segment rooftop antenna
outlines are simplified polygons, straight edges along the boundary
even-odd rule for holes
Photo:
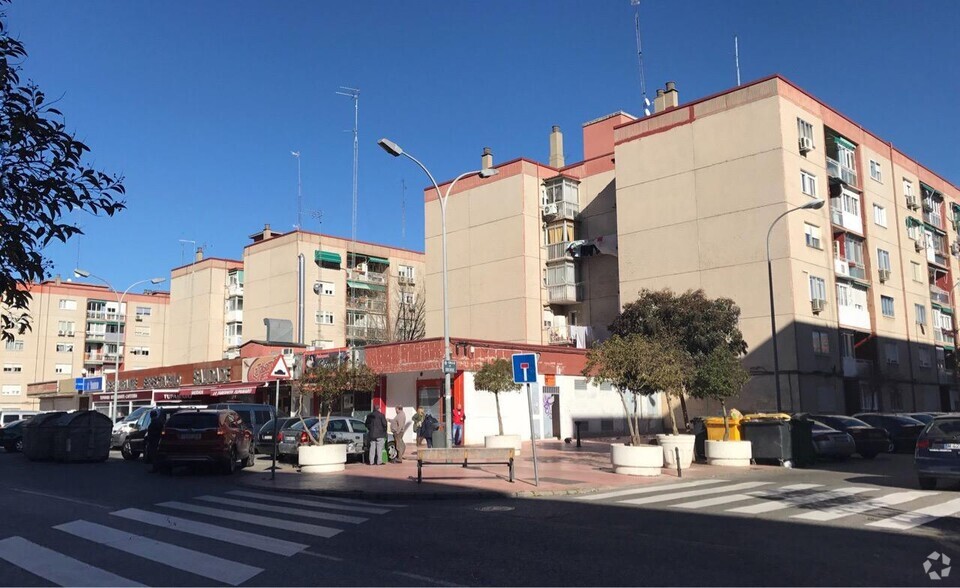
[[[358,186],[358,117],[359,89],[344,86],[340,86],[340,90],[335,93],[352,98],[354,102],[355,116],[353,130],[353,176],[352,199],[351,238],[351,247],[355,250],[356,237],[357,231]],[[355,252],[354,250],[353,254],[355,260]]]
[[[297,191],[297,223],[296,227],[298,231],[303,229],[302,218],[302,194],[301,171],[301,167],[300,150],[296,151],[290,151],[291,155],[297,159],[298,182]]]
[[[650,109],[651,104],[646,93],[645,78],[640,27],[640,14],[639,10],[640,0],[631,0],[631,5],[635,7],[635,29],[640,86],[643,104],[644,113],[647,117],[651,114]]]
[[[741,81],[739,59],[738,38],[736,34],[734,38],[735,44],[735,60],[737,83],[738,88],[741,84]]]
[[[405,180],[401,179],[402,196],[401,199],[401,235],[402,239],[405,239],[405,201],[406,187]]]
[[[317,282],[314,287],[317,298],[317,313],[318,319],[322,312],[322,262],[317,264],[318,273],[317,276]],[[318,228],[318,249],[322,250],[322,228],[323,210],[311,210],[311,217],[317,222]],[[317,326],[317,341],[323,341],[322,332],[322,324],[320,320],[316,320]]]
[[[192,245],[193,249],[197,248],[196,247],[196,241],[192,240],[184,239],[179,239],[180,247],[181,247],[180,266],[184,266],[184,246],[188,243]]]

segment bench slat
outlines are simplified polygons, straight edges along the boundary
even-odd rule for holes
[[[487,460],[501,460],[506,461],[514,457],[514,448],[432,448],[418,450],[417,459],[425,463],[434,462],[453,463],[466,461]]]

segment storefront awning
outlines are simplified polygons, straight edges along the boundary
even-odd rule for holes
[[[315,261],[337,264],[337,265],[341,264],[341,257],[339,253],[317,250],[315,252]]]
[[[386,290],[386,288],[384,285],[374,284],[369,284],[367,283],[348,280],[347,285],[352,288],[382,292]]]
[[[374,256],[368,256],[368,263],[376,263],[386,265],[390,263],[388,259]]]
[[[206,387],[185,388],[180,390],[179,394],[181,398],[192,398],[204,396],[218,397],[219,396],[251,395],[255,393],[257,385],[245,384],[243,385],[205,386]]]

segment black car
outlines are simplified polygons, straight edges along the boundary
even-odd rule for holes
[[[921,422],[910,417],[894,414],[872,413],[860,413],[853,416],[871,425],[884,429],[890,437],[894,452],[913,452],[918,438],[925,425]]]
[[[843,415],[828,415],[818,414],[816,415],[806,415],[811,419],[819,422],[832,428],[846,433],[853,437],[856,447],[856,451],[863,459],[872,459],[880,453],[886,452],[890,443],[888,434],[882,429],[856,418]]]
[[[126,460],[136,460],[147,451],[146,440],[149,426],[155,412],[161,411],[168,419],[170,415],[185,409],[184,407],[167,407],[163,408],[155,408],[152,410],[144,412],[136,422],[129,426],[129,430],[120,449],[122,457]],[[146,456],[145,461],[149,463],[151,456]]]
[[[960,480],[960,415],[952,414],[935,417],[925,428],[916,443],[915,458],[915,467],[917,472],[919,485],[922,489],[930,490],[936,487],[938,479]]]
[[[901,416],[906,416],[914,419],[919,421],[925,425],[927,425],[932,422],[934,418],[943,414],[944,413],[932,412],[916,412],[914,413],[902,413]]]
[[[278,424],[272,419],[268,420],[259,430],[254,440],[254,453],[272,453],[274,444],[276,446],[275,433],[275,426],[277,434],[290,426],[300,418],[298,417],[281,417]],[[303,417],[307,419],[312,417]]]
[[[22,419],[12,422],[0,429],[0,443],[8,453],[21,452],[23,448],[23,437],[22,439],[23,425],[30,419]]]

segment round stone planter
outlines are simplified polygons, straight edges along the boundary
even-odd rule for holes
[[[302,446],[298,448],[298,457],[301,473],[327,473],[344,471],[347,458],[347,444],[330,444],[319,446]]]
[[[615,473],[620,474],[638,476],[659,476],[664,463],[663,451],[660,447],[647,445],[634,446],[616,443],[611,445],[611,459],[613,467]]]
[[[515,457],[520,455],[521,451],[521,439],[520,435],[491,435],[489,436],[485,436],[485,447],[490,448],[514,448],[515,452]]]
[[[676,449],[679,449],[679,467],[682,469],[687,469],[691,467],[694,457],[695,435],[685,434],[674,435],[670,434],[658,434],[657,439],[662,450],[665,467],[676,469],[678,466]]]
[[[706,440],[705,448],[708,465],[736,467],[749,467],[752,456],[752,446],[750,441],[720,441]]]

